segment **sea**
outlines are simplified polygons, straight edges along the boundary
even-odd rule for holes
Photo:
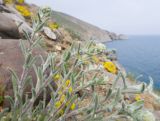
[[[148,83],[149,83],[149,77],[152,77],[154,81],[154,89],[156,89],[160,90],[160,34],[159,36],[151,35],[136,35],[132,36],[128,36],[129,39],[127,40],[118,40],[106,43],[107,48],[111,49],[115,49],[117,52],[118,60],[121,65],[126,69],[127,73],[134,75],[135,79],[137,76],[138,81],[142,81]]]

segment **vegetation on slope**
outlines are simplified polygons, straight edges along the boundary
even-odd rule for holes
[[[104,45],[100,43],[88,42],[84,41],[84,42],[73,41],[71,45],[60,53],[48,53],[47,57],[40,55],[35,55],[33,51],[37,47],[41,48],[38,43],[45,37],[42,33],[43,28],[49,19],[51,10],[49,8],[39,9],[37,16],[36,14],[33,18],[32,25],[33,32],[31,33],[24,31],[25,40],[20,41],[21,52],[23,53],[24,59],[23,70],[20,76],[14,70],[10,69],[12,76],[12,83],[14,95],[13,97],[9,95],[4,97],[2,94],[0,102],[3,106],[5,100],[10,100],[10,110],[7,106],[1,110],[0,117],[2,121],[62,121],[60,120],[97,121],[101,120],[108,121],[155,121],[155,118],[152,113],[144,105],[145,101],[141,97],[141,93],[149,92],[149,86],[144,83],[137,85],[136,84],[132,85],[128,84],[126,76],[121,70],[116,63],[108,59],[105,52],[108,51]],[[36,83],[34,84],[29,71],[33,69],[36,75]],[[24,91],[28,87],[30,87],[29,93]],[[38,60],[41,60],[41,63],[37,65]],[[2,93],[6,90],[1,88]],[[43,95],[41,100],[38,96]]]
[[[91,40],[91,39],[95,40],[99,40],[99,41],[101,40],[110,41],[111,39],[109,35],[109,32],[106,32],[106,31],[99,28],[90,24],[75,18],[66,14],[60,12],[54,11],[53,12],[53,17],[52,17],[54,21],[55,21],[61,25],[68,30],[71,30],[75,32],[75,34],[80,35],[83,40]]]

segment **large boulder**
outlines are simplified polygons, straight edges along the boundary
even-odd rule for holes
[[[19,33],[18,28],[14,21],[9,18],[1,13],[0,14],[0,36],[3,38],[9,38],[16,39],[20,38],[20,37]]]
[[[14,14],[14,13],[3,13],[3,15],[4,15],[9,18],[10,20],[13,20],[17,26],[19,26],[18,28],[18,30],[21,35],[23,34],[23,32],[25,30],[27,33],[32,33],[33,30],[24,19],[22,19],[21,17],[20,18],[18,14]],[[19,26],[20,25],[20,26]]]
[[[24,58],[20,48],[19,43],[20,40],[2,39],[0,39],[0,84],[4,84],[2,85],[5,86],[5,90],[4,95],[8,95],[12,97],[14,96],[13,91],[12,85],[11,74],[9,70],[9,68],[15,71],[18,75],[20,77],[22,73],[22,69],[24,61]],[[46,52],[41,48],[35,48],[33,52],[34,55],[43,55],[41,56],[46,57]],[[34,85],[36,84],[36,76],[33,70],[34,69],[31,69],[29,74],[32,78]],[[4,100],[3,105],[5,107],[9,107],[10,105],[8,101],[6,100]],[[31,91],[31,87],[28,87],[25,92],[27,92],[27,94]],[[37,59],[36,65],[42,64],[41,63],[40,59]],[[57,88],[55,83],[52,81],[53,88],[55,89]],[[48,94],[47,99],[48,101],[50,98],[50,93],[46,93]],[[43,96],[40,96],[38,100],[41,99],[42,99]],[[49,88],[48,91],[50,91]],[[30,92],[29,94],[31,94]]]
[[[25,21],[25,18],[19,13],[21,12],[19,12],[15,9],[14,5],[6,4],[8,5],[5,5],[8,11],[9,10],[8,14],[9,13],[17,14],[15,15],[17,16],[24,21]]]

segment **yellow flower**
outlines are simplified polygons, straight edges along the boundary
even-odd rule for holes
[[[64,114],[64,110],[62,109],[59,111],[60,115],[63,115]]]
[[[74,110],[76,106],[76,105],[77,104],[73,103],[70,108],[72,110]]]
[[[61,77],[60,74],[56,74],[53,78],[54,81],[58,81],[60,78]]]
[[[4,0],[2,1],[6,4],[12,4],[13,2],[13,0]]]
[[[18,0],[16,1],[20,4],[23,4],[24,2],[24,0]]]
[[[141,100],[141,96],[138,94],[136,94],[135,99],[136,101],[140,101]]]
[[[65,105],[68,106],[70,102],[71,101],[67,101]]]
[[[97,56],[92,56],[92,58],[97,64],[99,62],[99,58],[98,60]]]
[[[58,100],[55,104],[55,107],[58,108],[61,106],[61,102],[59,101]]]
[[[58,94],[61,95],[63,94],[63,90],[62,89],[58,91]]]
[[[69,87],[68,92],[71,93],[72,93],[73,89],[72,87]]]
[[[107,71],[112,73],[115,74],[117,73],[117,69],[116,65],[112,62],[105,62],[104,61],[103,66]]]
[[[49,23],[48,26],[50,29],[54,30],[59,28],[59,25],[55,22],[53,23]]]
[[[66,86],[69,86],[71,82],[70,80],[67,80],[65,83]]]
[[[25,17],[30,17],[31,16],[31,12],[29,11],[27,7],[20,5],[16,5],[16,8],[21,14],[22,15]]]
[[[65,101],[66,97],[64,94],[63,94],[60,99],[60,102],[63,103]]]
[[[83,61],[84,64],[88,65],[89,63],[89,61]]]

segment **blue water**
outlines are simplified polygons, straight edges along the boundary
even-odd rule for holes
[[[136,77],[137,76],[142,74],[144,76],[140,78],[139,81],[149,82],[149,78],[147,77],[151,76],[154,80],[154,86],[156,89],[160,89],[160,36],[129,36],[129,40],[123,40],[115,41],[107,43],[106,44],[108,48],[114,48],[117,50],[118,60],[123,67],[129,72],[133,73]]]

